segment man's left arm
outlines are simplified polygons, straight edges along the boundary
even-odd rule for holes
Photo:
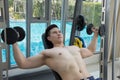
[[[87,48],[93,53],[95,52],[97,44],[98,36],[98,29],[97,28],[93,28],[92,30],[94,33],[94,34],[93,38],[91,42]]]
[[[93,38],[91,42],[87,48],[82,48],[81,47],[80,52],[83,58],[85,58],[91,56],[92,56],[96,49],[97,42],[98,38],[98,29],[97,28],[93,28],[92,30],[94,33],[94,34]]]

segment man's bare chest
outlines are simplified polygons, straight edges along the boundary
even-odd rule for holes
[[[75,56],[80,54],[78,50],[73,48],[66,47],[58,48],[60,47],[57,48],[53,48],[50,52],[49,50],[49,54],[48,52],[49,57],[68,57]]]

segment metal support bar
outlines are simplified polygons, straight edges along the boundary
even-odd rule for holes
[[[3,70],[1,66],[2,66],[2,57],[1,48],[1,44],[0,46],[0,80],[2,80],[2,71],[3,73],[2,69]]]
[[[105,32],[104,45],[104,54],[103,57],[104,55],[103,59],[104,57],[103,64],[103,80],[108,80],[108,28],[110,27],[107,26],[107,22],[106,22],[108,17],[106,16],[107,14],[107,10],[106,12],[107,6],[107,2],[106,1],[108,0],[103,0],[103,10],[102,8],[103,14],[102,12],[103,16],[101,16],[105,18],[101,21],[104,21],[101,23],[105,25]]]
[[[1,40],[1,36],[0,39],[0,80],[2,80],[2,69],[3,71],[2,67],[3,69],[2,64],[2,49]],[[2,7],[3,2],[2,4],[3,0],[1,0],[0,3],[0,10],[1,8],[0,12],[1,16],[0,15],[0,19],[1,17],[0,22],[2,18],[3,20],[3,18],[2,15],[3,17],[2,12],[3,12],[2,9],[3,5]],[[2,27],[1,25],[0,28]],[[0,23],[2,23],[1,21]]]
[[[64,35],[65,35],[66,28],[66,19],[68,6],[67,3],[68,5],[68,0],[62,0],[62,6],[61,11],[62,9],[61,14],[61,30]],[[64,37],[64,44],[65,42],[65,36]]]
[[[51,3],[50,5],[51,1],[52,0],[45,0],[45,16],[46,18],[44,19],[49,20],[50,19],[50,15],[51,11],[50,13],[51,9]]]
[[[113,38],[112,43],[112,80],[114,80],[115,79],[114,74],[114,70],[115,66],[114,68],[115,64],[114,62],[115,60],[115,56],[116,50],[115,52],[116,44],[116,18],[117,20],[116,16],[117,18],[116,13],[116,6],[117,2],[116,4],[117,1],[115,0],[114,5],[114,15],[113,13],[114,17],[114,18],[113,22],[114,20],[113,27],[113,36],[112,40]]]
[[[32,19],[32,1],[34,0],[26,0],[26,36],[27,34],[26,38],[27,42],[26,43],[27,46],[26,51],[26,57],[29,57],[30,55],[30,23]]]
[[[76,30],[75,18],[81,13],[82,3],[83,0],[76,0],[74,12],[74,17],[72,27],[70,39],[70,41],[69,45],[73,45],[74,41],[74,38]]]
[[[45,0],[46,4],[45,5],[45,15],[46,19],[47,23],[46,21],[47,24],[46,28],[49,24],[50,26],[51,20],[51,0]]]
[[[8,80],[8,70],[10,66],[10,57],[8,57],[9,55],[9,50],[8,46],[4,43],[1,42],[1,39],[0,42],[0,80],[4,80],[2,79]],[[3,24],[1,28],[0,26],[1,29],[8,27],[9,27],[9,18],[8,5],[8,0],[2,0],[0,1],[2,5],[1,7],[0,5],[0,9],[2,9],[2,15],[3,13],[1,23]],[[5,51],[6,53],[5,59],[6,57],[6,62],[3,62],[2,57],[3,57],[2,53],[4,48]],[[5,72],[5,73],[4,74],[4,72]],[[3,77],[3,75],[4,75],[4,76]]]
[[[108,61],[107,63],[108,57],[108,28],[106,24],[106,19],[107,21],[106,16],[106,9],[107,5],[106,4],[106,0],[102,0],[102,9],[101,22],[102,25],[105,25],[105,36],[101,37],[101,46],[102,44],[101,50],[101,54],[100,67],[100,76],[102,79],[103,80],[107,80],[108,78],[108,73],[107,75],[108,71],[107,68],[108,70]]]

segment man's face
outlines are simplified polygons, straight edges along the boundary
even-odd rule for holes
[[[54,44],[63,42],[63,35],[59,29],[58,28],[54,28],[50,30],[50,33],[48,37],[46,38]]]

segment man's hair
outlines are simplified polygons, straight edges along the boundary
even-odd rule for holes
[[[53,48],[53,46],[52,42],[47,39],[47,38],[50,34],[50,30],[54,28],[58,28],[59,27],[55,24],[52,24],[48,26],[45,32],[45,41],[47,45],[48,49]]]

